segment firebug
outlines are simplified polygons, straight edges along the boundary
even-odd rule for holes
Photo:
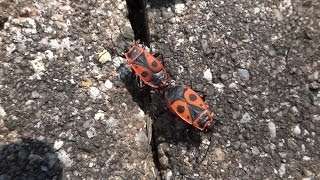
[[[202,131],[212,127],[214,119],[208,107],[198,93],[197,93],[189,87],[185,85],[175,85],[166,89],[164,95],[165,101],[167,105],[171,112],[179,117],[189,124]]]

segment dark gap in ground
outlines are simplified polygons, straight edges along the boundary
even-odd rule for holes
[[[126,0],[128,12],[128,18],[131,24],[132,28],[134,32],[135,40],[138,40],[145,45],[150,47],[150,35],[148,23],[148,17],[146,7],[146,0]],[[143,91],[136,91],[137,87],[139,90],[139,82],[135,85],[126,83],[128,89],[132,96],[138,104],[143,111],[151,117],[154,123],[155,120],[152,114],[152,110],[150,108],[151,99],[150,88],[146,86]],[[160,178],[162,178],[160,167],[160,163],[157,149],[156,136],[154,132],[154,128],[152,126],[152,136],[151,143],[152,149],[153,159],[155,166],[158,170]]]
[[[148,24],[148,18],[146,8],[146,0],[126,0],[127,4],[128,14],[128,18],[131,24],[135,36],[135,40],[140,40],[140,42],[148,46],[150,46],[150,34]]]
[[[0,30],[3,30],[4,29],[4,25],[6,21],[7,23],[8,17],[1,17],[0,15]]]

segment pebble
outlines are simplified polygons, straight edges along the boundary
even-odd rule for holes
[[[59,43],[58,43],[57,39],[51,39],[49,43],[49,45],[50,45],[52,49],[59,49],[60,47]]]
[[[96,87],[90,87],[89,90],[90,96],[95,99],[96,98],[100,95],[100,90]]]
[[[280,166],[279,171],[279,176],[282,177],[286,172],[286,164],[283,164],[283,162]]]
[[[300,135],[301,134],[301,130],[299,126],[300,125],[296,125],[294,129],[293,128],[293,132],[297,135]]]
[[[33,90],[35,91],[32,91],[31,96],[33,99],[36,99],[40,97],[40,95],[37,91]]]
[[[116,68],[117,68],[121,66],[122,63],[123,65],[123,61],[124,59],[120,57],[116,57],[112,60],[114,65]]]
[[[220,161],[224,161],[226,156],[225,152],[220,148],[215,148],[214,151],[214,153],[217,159],[215,160]]]
[[[106,50],[102,51],[102,52],[97,55],[99,55],[98,60],[99,62],[103,64],[109,61],[111,61],[111,54]]]
[[[251,121],[251,117],[249,113],[245,113],[242,117],[240,121],[240,123],[247,123]]]
[[[211,82],[212,80],[212,74],[210,68],[205,71],[204,72],[204,78]]]
[[[238,72],[242,78],[246,79],[244,80],[249,80],[250,78],[250,74],[248,70],[239,68],[238,71]]]
[[[276,136],[276,128],[275,123],[270,121],[268,124],[270,135],[271,138],[275,138]]]
[[[253,146],[252,149],[252,154],[255,155],[259,155],[260,153],[259,149],[255,146]]]
[[[175,3],[174,9],[176,14],[182,14],[186,8],[185,4],[180,0],[176,0]]]
[[[97,136],[97,133],[95,129],[96,128],[90,127],[87,131],[86,133],[89,139],[91,139],[93,137]]]
[[[113,84],[110,80],[106,80],[105,83],[105,88],[108,89],[112,89],[113,85]]]
[[[303,156],[303,160],[307,161],[311,160],[311,158],[307,156]]]
[[[117,125],[117,121],[114,117],[110,117],[106,122],[106,126],[109,128],[111,128]]]
[[[43,56],[42,54],[38,54],[38,55],[35,60],[30,61],[30,63],[35,72],[35,73],[36,74],[32,75],[38,79],[41,79],[41,75],[43,74],[43,71],[45,71],[45,66],[42,60],[43,60]]]
[[[71,167],[73,162],[72,159],[71,160],[69,156],[64,150],[60,150],[62,151],[59,151],[58,156],[59,160],[67,167]]]
[[[234,83],[230,83],[228,87],[231,89],[237,89],[238,87],[238,85],[237,84],[233,82]]]
[[[90,88],[93,84],[91,80],[87,78],[83,80],[79,83],[80,88],[81,87],[86,88]]]
[[[49,60],[51,60],[55,57],[52,51],[50,50],[46,50],[45,53],[45,57]]]
[[[105,119],[105,115],[103,111],[99,111],[99,112],[95,114],[94,118],[96,121]]]
[[[2,106],[0,104],[0,118],[4,117],[5,115],[6,117],[6,113]]]
[[[213,84],[213,85],[218,92],[222,92],[224,87],[224,85],[220,83],[215,83],[217,84]]]
[[[6,50],[8,55],[9,55],[16,49],[16,45],[14,43],[10,43],[12,44],[7,45]]]
[[[63,146],[64,142],[59,140],[56,140],[54,143],[54,149],[58,150]]]

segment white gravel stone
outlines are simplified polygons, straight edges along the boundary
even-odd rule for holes
[[[97,120],[103,120],[105,117],[105,115],[103,111],[99,111],[99,112],[95,114],[94,119]]]
[[[224,85],[220,83],[215,83],[217,84],[213,84],[213,85],[218,92],[223,92]]]
[[[270,121],[268,124],[270,135],[271,138],[275,138],[276,136],[276,128],[275,123]]]
[[[283,176],[286,172],[286,166],[283,162],[280,166],[279,171],[279,176],[282,177],[283,177]]]
[[[124,61],[123,62],[124,59],[120,57],[114,57],[116,58],[112,58],[114,59],[112,60],[115,67],[118,67],[116,68],[120,67],[121,63],[122,65]]]
[[[5,115],[6,117],[6,113],[2,106],[0,104],[0,118],[4,117]]]
[[[46,50],[45,53],[45,57],[49,60],[51,60],[55,57],[52,51],[50,50]]]
[[[62,151],[59,151],[58,156],[59,160],[66,166],[64,167],[71,167],[73,162],[72,159],[70,159],[69,155],[64,150],[60,150]]]
[[[95,99],[96,98],[100,95],[100,90],[96,87],[90,87],[89,90],[90,96]]]
[[[204,72],[204,76],[203,77],[209,81],[212,81],[212,74],[210,68],[205,71]]]
[[[89,139],[91,139],[93,137],[97,136],[97,133],[95,129],[96,128],[90,127],[87,131],[86,133]]]
[[[60,140],[56,140],[54,143],[54,149],[58,150],[63,146],[64,142]]]
[[[6,46],[6,48],[7,54],[10,55],[15,49],[16,51],[16,45],[13,43],[12,43]]]
[[[247,123],[251,121],[251,117],[249,113],[245,113],[242,117],[240,121],[240,123]]]
[[[106,122],[106,126],[109,128],[111,128],[117,125],[117,121],[114,117],[110,117]]]
[[[174,9],[176,14],[182,14],[186,8],[185,4],[180,0],[176,0],[175,3]]]
[[[301,130],[299,126],[300,125],[296,125],[293,129],[292,131],[297,135],[300,135],[301,134]]]
[[[108,89],[112,89],[113,85],[113,84],[110,80],[106,80],[105,83],[105,88]]]

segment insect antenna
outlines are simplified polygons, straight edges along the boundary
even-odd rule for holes
[[[202,163],[205,158],[206,157],[211,146],[212,138],[213,137],[209,136],[209,144],[205,153],[202,159],[200,159],[202,160],[197,162]],[[200,157],[199,156],[199,158],[200,158]]]

